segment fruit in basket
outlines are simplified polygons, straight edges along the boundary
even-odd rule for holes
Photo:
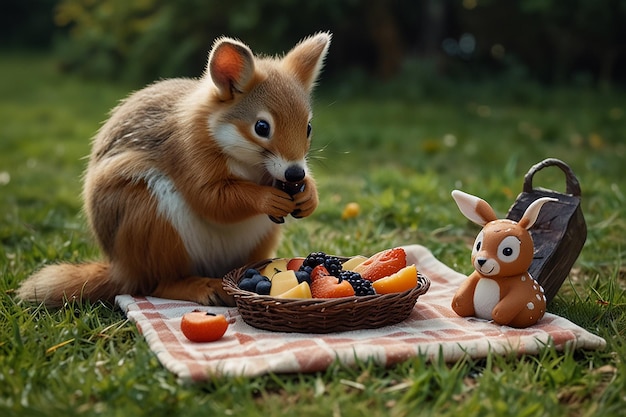
[[[312,298],[312,293],[309,284],[306,282],[302,282],[297,285],[291,289],[283,293],[276,296],[276,298],[292,298],[305,299]]]
[[[278,258],[271,261],[260,270],[261,275],[267,276],[268,278],[272,279],[275,274],[282,271],[286,271],[288,269],[288,265],[289,259],[285,258]]]
[[[278,258],[271,261],[258,271],[254,269],[247,269],[238,285],[240,289],[280,298],[333,298],[351,296],[361,296],[402,292],[417,286],[417,271],[414,265],[406,266],[406,252],[401,248],[394,248],[379,252],[368,258],[360,255],[355,256],[342,263],[339,258],[322,252],[312,252],[306,257]]]
[[[363,278],[371,281],[375,281],[388,276],[407,266],[406,263],[406,252],[401,248],[395,248],[382,251],[375,254],[359,265],[353,268],[352,270],[361,274]]]
[[[271,281],[271,285],[270,296],[277,296],[290,290],[298,285],[299,283],[294,270],[285,270],[279,272],[274,275]]]
[[[352,271],[355,267],[359,265],[368,259],[367,257],[361,255],[357,255],[352,257],[343,263],[342,266],[343,270],[348,270]]]
[[[310,274],[310,279],[311,283],[312,283],[319,278],[322,277],[331,275],[327,269],[322,265],[318,265],[313,268],[313,269]]]
[[[312,252],[305,258],[300,269],[301,270],[311,273],[312,269],[319,265],[323,265],[328,271],[332,275],[338,277],[340,272],[342,269],[342,265],[341,261],[337,257],[327,254],[323,252]]]
[[[372,282],[361,277],[361,275],[357,272],[347,270],[341,272],[340,277],[342,279],[349,282],[353,288],[356,296],[375,295],[376,293],[373,287]]]
[[[307,272],[298,270],[294,272],[299,283],[306,282],[310,285],[311,281],[310,274]]]
[[[331,275],[326,276],[322,276],[312,281],[311,288],[311,293],[314,298],[337,298],[355,296],[355,291],[348,281],[336,277]]]
[[[255,287],[255,292],[260,295],[269,295],[271,291],[272,284],[270,280],[268,279],[264,279],[257,283]]]
[[[302,265],[304,261],[305,257],[296,257],[289,259],[286,265],[287,269],[298,271]]]
[[[377,280],[372,284],[377,294],[383,294],[396,293],[406,291],[416,287],[417,285],[417,271],[416,266],[413,264],[400,269],[399,271],[388,276]]]
[[[220,339],[225,333],[229,324],[225,316],[220,314],[219,315],[198,310],[183,314],[181,321],[181,331],[191,342],[211,342]]]
[[[265,276],[260,274],[257,270],[253,269],[248,269],[241,280],[238,284],[239,288],[246,291],[255,292],[260,294],[265,295],[269,294],[269,288],[271,287],[271,283],[269,279]]]

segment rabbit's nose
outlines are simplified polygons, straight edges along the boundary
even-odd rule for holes
[[[477,262],[480,266],[482,266],[486,263],[487,259],[483,258],[479,258],[478,257]]]

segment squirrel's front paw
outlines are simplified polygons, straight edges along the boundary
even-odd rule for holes
[[[269,192],[267,193],[264,199],[261,203],[261,210],[270,217],[281,218],[286,216],[293,212],[296,208],[296,204],[293,197],[286,192],[273,187],[267,187]]]
[[[317,191],[315,185],[312,181],[308,181],[305,185],[304,190],[294,195],[296,209],[291,213],[295,218],[301,218],[306,217],[310,215],[314,212],[318,205],[319,201]]]

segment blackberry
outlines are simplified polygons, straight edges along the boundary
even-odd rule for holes
[[[310,273],[315,266],[319,265],[323,265],[328,271],[331,275],[338,277],[342,269],[342,265],[340,260],[336,257],[327,254],[323,252],[312,252],[304,260],[300,270]]]
[[[373,287],[372,282],[361,277],[361,276],[358,272],[350,271],[342,271],[340,274],[340,279],[347,280],[351,285],[355,291],[355,295],[358,296],[375,295],[376,293]]]
[[[336,257],[327,255],[327,256],[324,262],[324,265],[330,274],[334,276],[339,278],[342,271],[342,264],[340,260]]]
[[[311,267],[311,271],[315,266],[323,264],[327,256],[324,252],[312,252],[307,256],[303,262],[302,267],[299,269],[304,270],[305,267]]]

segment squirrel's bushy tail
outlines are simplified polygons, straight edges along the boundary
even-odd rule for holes
[[[17,290],[17,296],[24,301],[42,303],[50,307],[59,307],[68,300],[99,301],[97,300],[112,302],[121,289],[119,284],[111,281],[110,267],[108,263],[93,262],[95,263],[48,265],[25,280]]]

